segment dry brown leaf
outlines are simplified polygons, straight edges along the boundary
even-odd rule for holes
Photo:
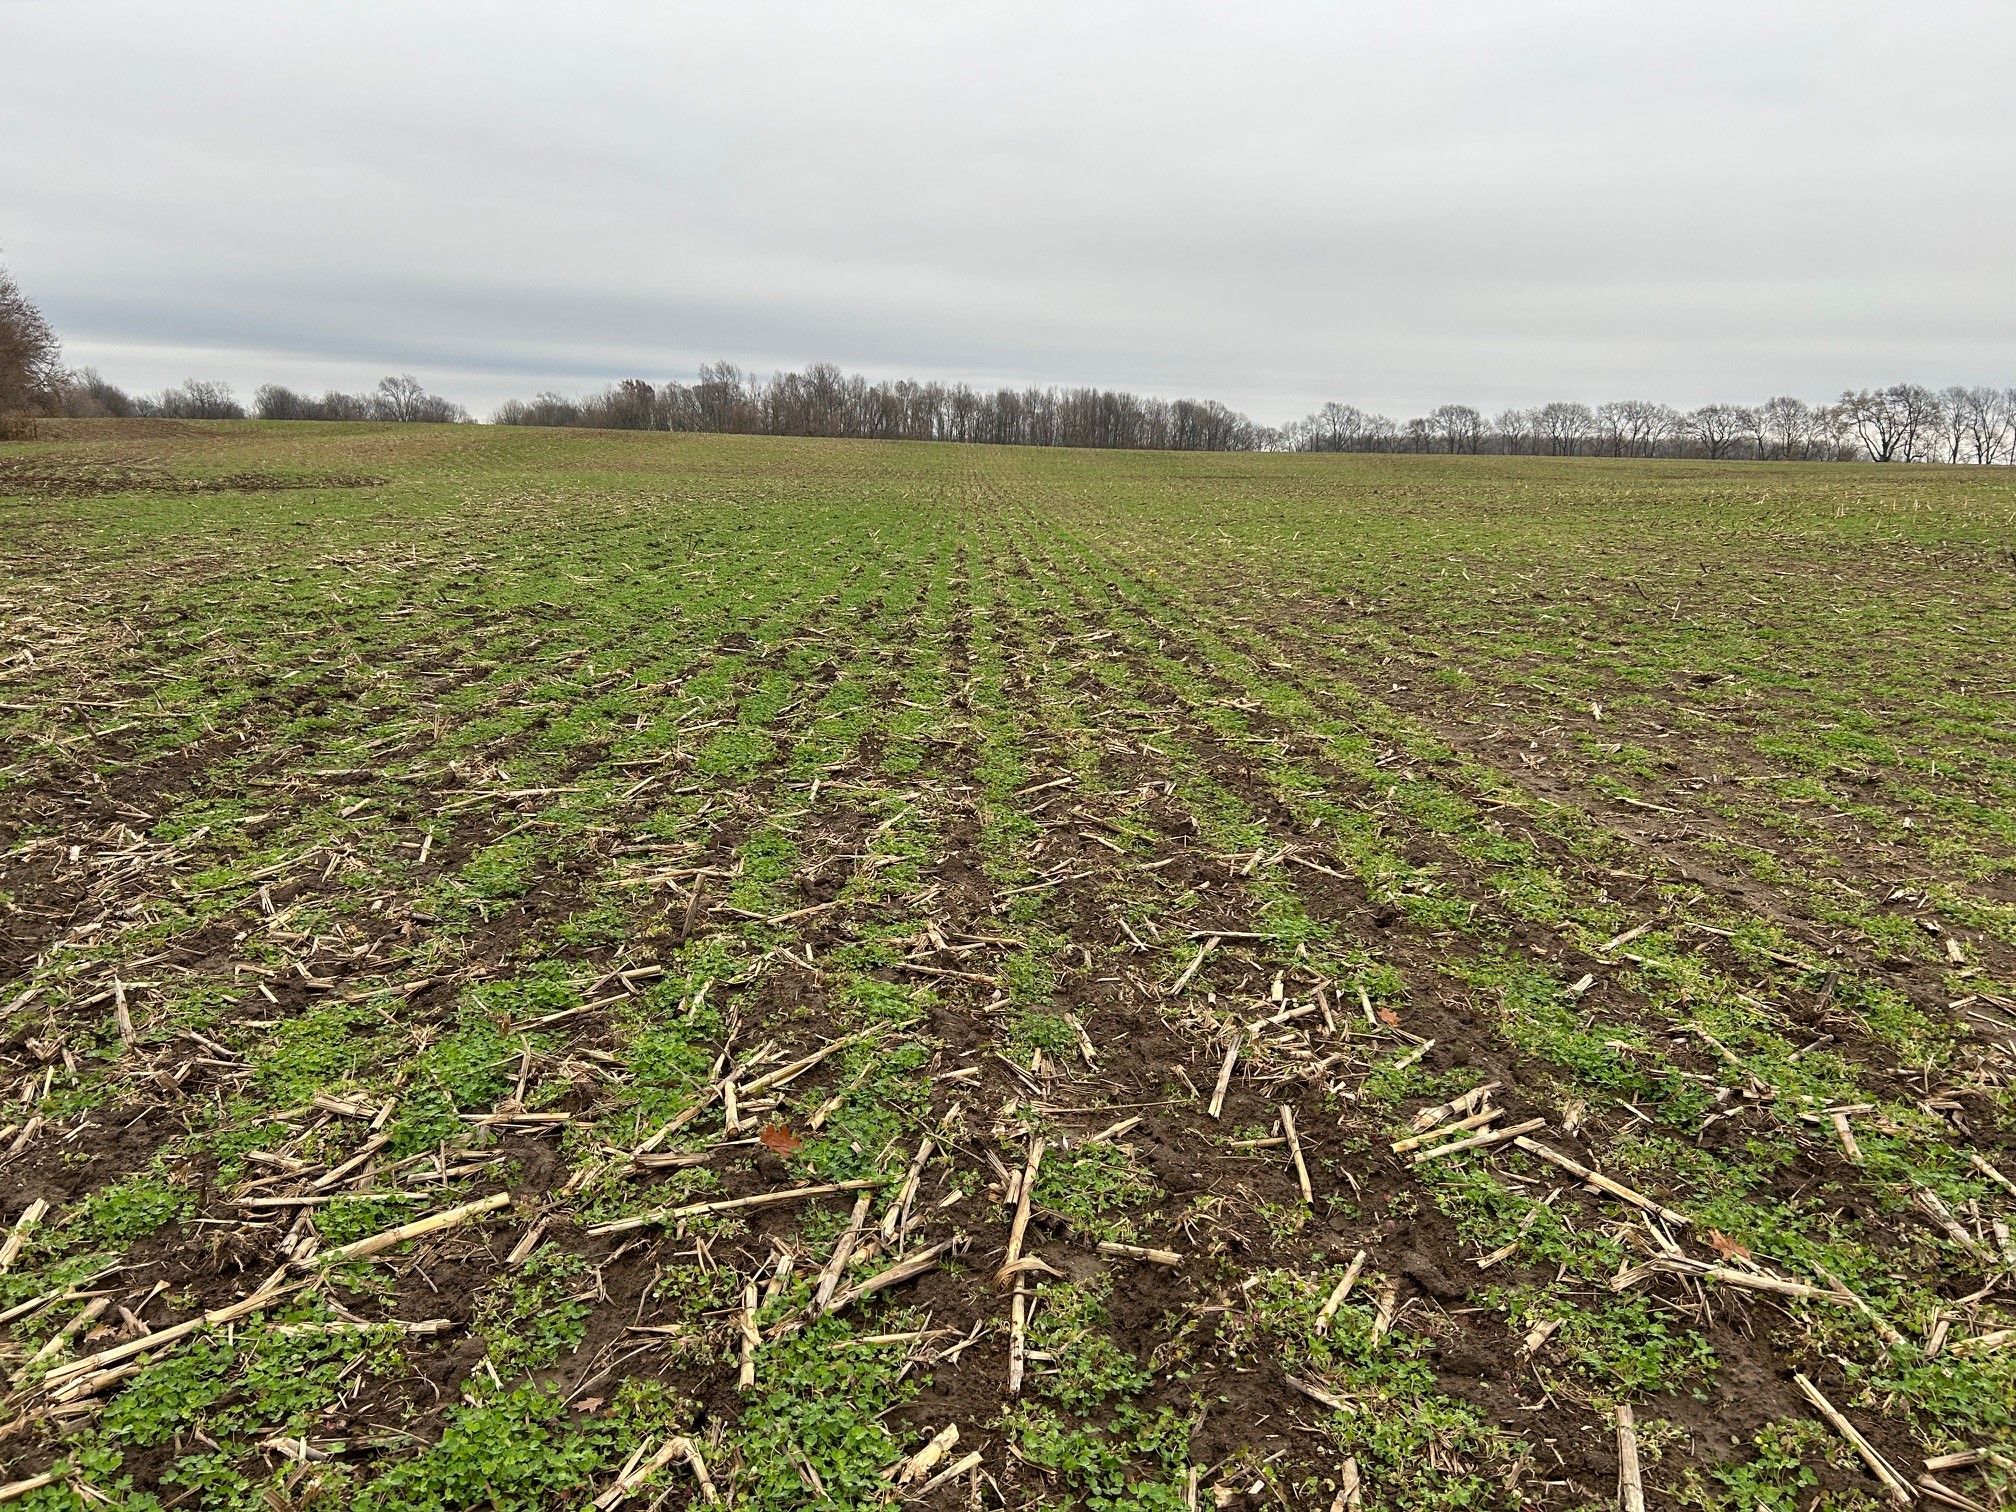
[[[1751,1258],[1751,1251],[1745,1246],[1712,1228],[1707,1231],[1707,1242],[1724,1259],[1737,1258],[1747,1260]]]
[[[783,1123],[768,1125],[760,1131],[758,1138],[763,1145],[781,1154],[791,1154],[797,1152],[804,1142]]]

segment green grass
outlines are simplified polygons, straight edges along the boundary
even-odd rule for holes
[[[0,1280],[0,1359],[15,1380],[9,1465],[55,1476],[24,1507],[526,1508],[585,1503],[674,1434],[688,1438],[732,1506],[885,1507],[891,1473],[950,1422],[984,1506],[1168,1510],[1188,1504],[1328,1506],[1351,1458],[1368,1508],[1593,1507],[1615,1495],[1602,1455],[1619,1402],[1635,1405],[1654,1500],[1711,1511],[1876,1505],[1881,1489],[1789,1384],[1803,1370],[1902,1467],[1960,1448],[2002,1455],[1947,1474],[1979,1501],[2007,1494],[2016,1382],[2004,1241],[2013,1177],[2016,995],[2016,482],[1993,470],[1476,458],[1132,454],[474,428],[78,422],[8,447],[57,472],[143,454],[161,478],[301,477],[313,488],[0,496],[0,1152],[0,1223],[47,1199]],[[1690,1216],[1669,1231],[1511,1144],[1418,1164],[1390,1151],[1420,1110],[1490,1081],[1541,1141]],[[851,1180],[874,1183],[849,1288],[929,1245],[953,1246],[926,1274],[818,1316],[809,1304],[855,1193],[661,1220],[680,1205]],[[297,1289],[147,1352],[80,1406],[52,1398],[66,1363],[234,1302],[271,1274]],[[1006,1392],[1008,1296],[994,1282],[1030,1141],[1048,1141],[1026,1230],[1029,1376]],[[1853,1292],[1862,1307],[1644,1269],[1682,1257]],[[331,1263],[318,1255],[501,1191],[511,1203],[415,1241]],[[692,1505],[695,1476],[678,1453],[632,1499]],[[1278,1142],[1284,1103],[1302,1131],[1313,1201]],[[749,1283],[759,1290],[753,1387],[739,1386]],[[1320,1328],[1322,1303],[1362,1247],[1358,1288]],[[1101,1252],[1101,1243],[1181,1251],[1174,1269]],[[1204,1111],[1236,1040],[1222,1117]]]

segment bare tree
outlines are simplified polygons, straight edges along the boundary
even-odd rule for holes
[[[593,423],[612,429],[647,430],[658,428],[659,406],[656,390],[647,380],[626,379],[605,392],[595,403],[596,414]]]
[[[1983,387],[1971,391],[1981,397],[1976,401],[1978,421],[1977,460],[1985,464],[2006,460],[2016,464],[2016,388],[1996,390]]]
[[[1793,396],[1776,396],[1755,409],[1759,457],[1802,461],[1808,457],[1815,438],[1815,413],[1805,402]]]
[[[1595,424],[1594,415],[1587,405],[1556,401],[1543,406],[1533,415],[1533,430],[1550,455],[1575,455],[1593,433]]]
[[[23,294],[12,277],[0,268],[0,413],[40,413],[51,409],[61,378],[60,347],[54,332],[37,307]]]
[[[1629,401],[1634,414],[1635,435],[1640,455],[1653,456],[1660,447],[1669,443],[1681,431],[1682,417],[1677,410],[1665,404],[1645,401]]]
[[[1365,449],[1369,417],[1354,406],[1333,402],[1326,404],[1304,421],[1298,423],[1301,428],[1301,449],[1317,451],[1355,451]]]
[[[1970,388],[1949,388],[1945,394],[1950,424],[1955,428],[1957,441],[1951,460],[1967,460],[1978,465],[1989,465],[1999,461],[2009,441],[2012,421],[2016,421],[2016,391],[1977,386]]]
[[[1902,384],[1885,391],[1905,417],[1906,460],[1923,461],[1936,456],[1936,445],[1944,420],[1944,406],[1938,394],[1923,385]]]
[[[179,386],[166,389],[156,396],[144,396],[134,401],[135,414],[154,417],[193,420],[241,420],[247,417],[245,409],[235,398],[229,383],[204,381],[191,378]]]
[[[69,418],[115,418],[131,416],[136,412],[134,400],[115,385],[106,380],[93,368],[87,367],[62,374],[57,386],[54,407],[57,413]]]
[[[298,393],[283,385],[264,384],[255,392],[254,412],[260,420],[287,421],[319,419],[323,418],[316,403],[311,397]]]
[[[411,422],[418,419],[420,410],[428,396],[424,388],[412,374],[388,375],[380,380],[374,396],[376,418],[398,422]]]
[[[1500,448],[1507,454],[1520,454],[1530,450],[1533,433],[1533,412],[1509,407],[1500,413],[1492,422],[1493,431],[1499,439]]]
[[[272,420],[365,421],[383,417],[380,394],[348,394],[333,390],[326,391],[319,397],[298,393],[284,386],[268,384],[261,387],[254,396],[257,418]],[[430,402],[431,397],[422,394],[421,403]],[[431,400],[435,404],[446,406],[447,401]]]
[[[1680,416],[1669,407],[1645,400],[1611,401],[1598,406],[1593,414],[1592,433],[1595,445],[1601,453],[1614,456],[1650,456],[1679,428]]]
[[[381,380],[371,398],[371,418],[406,423],[468,423],[470,417],[462,407],[446,399],[428,392],[412,374],[389,375]]]
[[[1719,403],[1702,406],[1688,415],[1685,423],[1688,434],[1710,460],[1729,457],[1756,428],[1756,418],[1746,407]]]
[[[700,367],[693,390],[700,421],[698,429],[730,433],[754,430],[758,406],[751,391],[755,385],[734,365],[724,362]]]
[[[1877,392],[1865,390],[1844,392],[1837,406],[1872,461],[1881,462],[1920,460],[1925,445],[1936,430],[1942,410],[1938,396],[1919,384],[1898,384]]]
[[[1934,423],[1935,456],[1949,465],[1959,464],[1970,434],[1967,419],[1968,393],[1964,387],[1950,386],[1938,393],[1939,411]]]
[[[491,418],[497,424],[560,427],[583,425],[583,405],[550,390],[538,394],[532,401],[506,400]]]
[[[1843,392],[1834,409],[1852,430],[1870,460],[1878,462],[1888,462],[1895,459],[1900,444],[1891,413],[1882,401],[1880,394],[1867,390]]]
[[[1620,457],[1633,454],[1628,400],[1600,403],[1593,412],[1594,428],[1594,443],[1599,454]]]
[[[1475,453],[1480,450],[1484,427],[1481,413],[1468,405],[1444,404],[1430,413],[1428,420],[1443,450],[1452,453]]]

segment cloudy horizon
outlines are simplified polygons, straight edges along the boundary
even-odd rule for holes
[[[1586,0],[1418,5],[848,4],[439,3],[96,5],[0,0],[12,50],[35,60],[0,101],[0,257],[64,336],[66,359],[138,391],[196,378],[356,390],[403,371],[480,412],[546,388],[579,393],[625,376],[678,380],[721,358],[762,373],[827,360],[871,376],[1108,387],[1216,399],[1275,424],[1334,399],[1392,413],[1637,396],[1685,405],[1882,384],[2016,383],[2016,316],[2004,266],[2016,216],[1999,182],[2012,140],[2016,9],[1946,3],[1619,6]]]

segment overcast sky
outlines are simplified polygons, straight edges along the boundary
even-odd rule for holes
[[[1489,407],[1559,398],[1756,399],[1892,381],[2016,382],[2016,3],[1834,0],[1431,0],[1221,4],[941,0],[900,3],[367,0],[0,0],[0,255],[65,336],[67,356],[136,389],[197,377],[355,388],[404,370],[477,410],[548,387],[577,392],[626,375],[681,379],[715,358],[763,371],[825,359],[874,374],[1111,386],[1222,399],[1274,423],[1336,398],[1403,416],[1449,400]]]

